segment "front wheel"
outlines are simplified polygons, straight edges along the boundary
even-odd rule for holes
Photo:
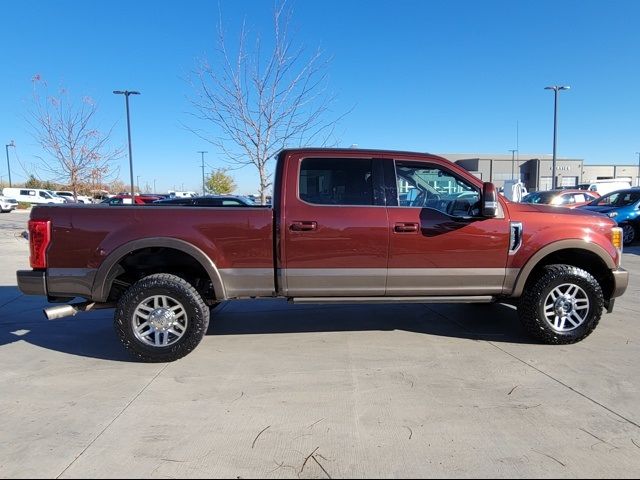
[[[634,226],[628,223],[623,223],[625,224],[620,225],[622,229],[623,233],[623,241],[624,245],[630,245],[635,240],[636,232]]]
[[[551,265],[545,267],[538,277],[525,290],[518,308],[519,316],[524,326],[530,334],[545,343],[552,344],[568,344],[575,343],[587,337],[596,327],[602,315],[604,299],[601,287],[595,278],[585,270],[569,265]]]
[[[169,274],[155,274],[143,278],[128,289],[120,299],[115,312],[114,323],[117,334],[127,350],[140,360],[148,362],[170,362],[183,357],[195,349],[206,333],[209,323],[210,311],[195,288],[182,278]]]

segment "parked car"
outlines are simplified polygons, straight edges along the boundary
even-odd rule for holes
[[[16,209],[18,205],[18,201],[12,198],[9,198],[2,195],[0,195],[0,211],[3,213],[8,213]]]
[[[601,196],[605,195],[611,192],[624,189],[631,188],[631,179],[623,178],[617,179],[602,179],[587,183],[579,184],[577,189],[597,192]]]
[[[99,202],[102,204],[106,204],[115,206],[122,205],[131,205],[131,195],[116,195]],[[135,195],[134,200],[135,204],[142,205],[150,204],[158,200],[158,197],[153,196],[141,195]]]
[[[70,200],[70,203],[76,203],[76,199],[77,197],[77,203],[88,204],[92,203],[91,199],[88,197],[83,195],[79,195],[78,194],[76,198],[74,198],[73,192],[69,191],[55,191],[54,193],[57,195],[67,199]]]
[[[207,195],[209,196],[193,197],[182,197],[162,199],[156,200],[152,205],[166,206],[170,205],[181,206],[212,207],[223,207],[230,206],[237,207],[248,206],[255,207],[256,205],[248,199],[237,196]]]
[[[616,221],[623,231],[623,240],[625,245],[631,244],[640,234],[640,188],[637,187],[609,193],[581,208],[581,209],[597,212],[606,215]]]
[[[599,197],[599,193],[573,189],[558,189],[556,190],[540,191],[531,193],[527,195],[522,199],[522,203],[541,204],[574,208],[581,206],[593,201]]]
[[[67,203],[63,198],[58,196],[47,190],[42,189],[22,188],[11,188],[7,187],[2,190],[3,196],[13,198],[19,202],[22,202],[34,204],[60,204]]]

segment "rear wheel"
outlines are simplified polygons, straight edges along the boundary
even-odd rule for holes
[[[625,224],[620,225],[623,231],[623,241],[624,245],[630,245],[634,241],[636,236],[636,232],[634,226],[628,223],[623,223]]]
[[[521,321],[530,334],[545,343],[552,344],[568,344],[577,342],[585,338],[595,329],[602,315],[604,299],[601,287],[595,278],[583,269],[568,265],[551,265],[544,268],[540,274],[526,289],[520,300],[518,311]]]
[[[117,333],[126,349],[140,360],[148,362],[167,362],[179,359],[191,352],[200,342],[206,333],[209,322],[210,311],[195,288],[183,279],[172,274],[154,274],[142,279],[129,288],[120,299],[115,312],[114,325]]]

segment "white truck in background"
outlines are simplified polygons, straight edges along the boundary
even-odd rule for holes
[[[587,183],[579,184],[577,188],[581,190],[586,190],[596,192],[601,196],[614,191],[631,188],[632,182],[630,178],[615,178],[613,179],[600,179]]]
[[[29,188],[21,187],[23,188],[11,188],[7,187],[2,190],[2,194],[6,197],[12,198],[20,202],[35,204],[65,204],[65,199],[54,194],[49,190]]]

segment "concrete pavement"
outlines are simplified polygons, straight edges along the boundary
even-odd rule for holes
[[[296,306],[279,300],[228,302],[216,308],[208,335],[194,352],[176,363],[151,365],[132,362],[116,340],[109,310],[51,322],[42,319],[42,299],[21,296],[15,287],[14,269],[27,267],[28,243],[17,235],[27,219],[22,211],[0,216],[0,364],[0,477],[226,477],[313,478],[346,477],[637,477],[640,473],[640,376],[637,364],[640,352],[640,246],[628,249],[623,262],[632,273],[630,289],[590,337],[575,346],[545,346],[531,343],[518,324],[514,309],[501,305]]]

